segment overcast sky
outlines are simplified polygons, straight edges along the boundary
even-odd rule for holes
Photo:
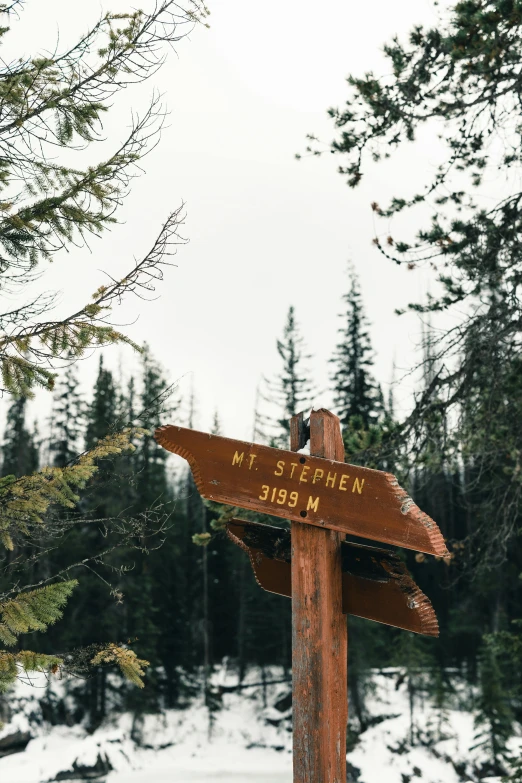
[[[353,261],[361,281],[376,357],[376,374],[383,385],[390,381],[394,356],[399,375],[414,362],[414,349],[420,338],[420,322],[413,316],[397,318],[394,309],[425,295],[428,284],[425,272],[404,270],[383,259],[372,246],[374,223],[370,203],[404,192],[437,164],[437,146],[428,136],[387,165],[371,169],[362,186],[353,192],[335,170],[341,160],[329,155],[296,161],[295,153],[304,151],[308,132],[330,141],[334,132],[325,110],[347,98],[346,75],[385,69],[381,46],[396,32],[402,35],[416,23],[431,24],[436,18],[431,0],[378,0],[367,4],[344,0],[263,0],[211,0],[210,29],[198,28],[177,46],[155,81],[116,100],[107,130],[114,145],[123,137],[131,111],[143,109],[154,85],[162,91],[171,115],[160,145],[144,162],[145,175],[137,181],[119,216],[123,223],[88,250],[65,254],[55,261],[44,283],[62,290],[62,308],[78,304],[103,281],[101,269],[117,276],[149,247],[167,213],[184,199],[187,213],[184,233],[191,242],[177,253],[177,268],[169,269],[158,300],[146,305],[134,299],[117,316],[130,322],[139,311],[139,319],[126,330],[137,342],[148,341],[172,380],[180,378],[184,393],[194,383],[199,408],[198,428],[207,429],[217,408],[226,436],[250,438],[256,387],[261,375],[274,375],[279,367],[275,343],[281,333],[289,304],[293,304],[313,359],[309,367],[317,388],[327,390],[328,362],[336,339],[342,295],[347,289],[346,262]],[[12,52],[22,56],[55,45],[58,28],[64,45],[98,16],[102,9],[127,8],[124,2],[29,1],[11,37]],[[112,348],[105,352],[110,363],[128,373],[134,361],[129,351]],[[401,400],[407,401],[415,383],[406,377],[398,393]],[[97,360],[94,356],[83,366],[83,377],[94,378]],[[316,398],[316,405],[331,404],[326,390]]]

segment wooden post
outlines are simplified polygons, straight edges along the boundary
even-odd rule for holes
[[[348,709],[347,698],[347,630],[346,617],[342,612],[342,582],[340,545],[344,534],[292,521],[291,531],[292,547],[292,668],[293,690],[293,783],[346,783],[346,738]],[[344,449],[338,417],[325,410],[313,411],[310,418],[310,455],[344,462]],[[291,450],[296,451],[303,446],[303,416],[293,416],[291,423]]]

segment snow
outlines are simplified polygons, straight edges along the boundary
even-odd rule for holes
[[[19,683],[12,697],[13,718],[0,732],[0,739],[17,731],[30,731],[32,737],[25,751],[0,758],[0,783],[45,783],[74,766],[94,766],[98,758],[108,760],[113,771],[94,779],[100,783],[183,783],[201,781],[247,781],[253,783],[292,783],[290,712],[282,713],[273,706],[288,690],[285,684],[267,685],[265,693],[267,703],[264,707],[259,672],[252,671],[247,681],[253,686],[239,692],[224,693],[222,709],[215,713],[209,726],[209,712],[200,699],[183,710],[168,710],[159,715],[145,715],[139,727],[139,742],[135,741],[136,727],[130,714],[118,714],[90,735],[83,726],[51,726],[42,721],[38,703],[46,689]],[[457,767],[475,781],[474,766],[480,765],[481,752],[470,750],[474,736],[473,715],[462,707],[458,699],[440,716],[427,698],[415,707],[415,727],[419,740],[413,748],[408,745],[410,725],[408,697],[404,683],[397,688],[397,672],[385,671],[373,675],[374,692],[368,702],[370,714],[382,718],[364,732],[348,758],[359,783],[373,783],[384,780],[388,783],[423,780],[427,783],[460,783]],[[70,699],[70,686],[59,682],[52,686],[56,698]],[[233,680],[221,671],[215,677],[223,684],[232,684]],[[272,670],[268,679],[279,679],[282,673]],[[512,740],[514,750],[522,744],[520,737]]]

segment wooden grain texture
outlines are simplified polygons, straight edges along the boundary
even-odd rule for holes
[[[185,458],[190,464],[198,490],[203,497],[222,503],[374,540],[439,556],[448,555],[443,538],[436,523],[419,509],[392,474],[343,463],[341,434],[335,432],[335,422],[323,411],[316,411],[309,422],[312,441],[322,437],[322,447],[311,456],[217,436],[171,425],[158,428],[155,434],[158,443],[168,450]],[[319,451],[330,456],[320,458]]]
[[[291,533],[292,645],[293,730],[294,783],[346,783],[347,677],[347,627],[342,605],[341,533],[293,521]],[[313,411],[310,418],[310,450],[315,456],[339,460],[343,458],[339,420],[327,411]]]
[[[343,613],[348,614],[428,636],[438,636],[439,632],[437,619],[430,601],[415,583],[408,572],[404,563],[395,553],[388,550],[342,541],[341,549]],[[292,595],[291,578],[291,535],[289,530],[239,519],[232,519],[227,522],[227,534],[232,541],[246,552],[250,560],[257,583],[267,591],[288,597]]]

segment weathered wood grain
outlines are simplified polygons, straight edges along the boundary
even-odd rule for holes
[[[346,732],[348,712],[347,693],[347,627],[342,605],[341,542],[342,533],[293,521],[291,532],[292,649],[293,727],[293,745],[294,783],[346,783]],[[327,411],[313,411],[310,417],[310,452],[319,457],[342,460],[344,453],[338,418]],[[292,438],[291,447],[298,448],[298,443],[294,439],[299,427],[294,425],[297,417],[293,417],[291,431]]]
[[[439,556],[447,554],[444,540],[436,523],[418,508],[392,474],[346,464],[342,460],[340,435],[335,436],[333,423],[322,411],[316,411],[310,422],[311,438],[322,437],[330,457],[310,456],[208,434],[172,425],[157,428],[155,435],[158,443],[168,450],[185,458],[190,464],[198,490],[203,497],[222,503],[313,525]],[[324,435],[320,435],[319,420],[324,428]]]
[[[439,632],[437,619],[430,601],[410,576],[403,561],[394,553],[388,550],[342,541],[341,549],[343,613],[364,618],[427,636],[438,636]],[[289,530],[239,519],[232,519],[227,522],[227,533],[230,539],[248,554],[258,584],[267,591],[288,597],[292,595],[291,576],[291,535]]]

